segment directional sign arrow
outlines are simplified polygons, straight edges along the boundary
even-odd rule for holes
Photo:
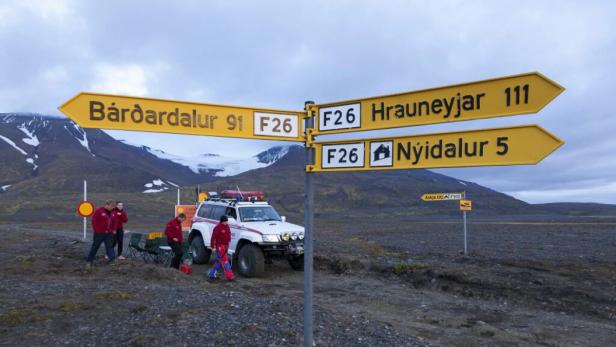
[[[427,194],[423,194],[420,198],[424,201],[434,201],[453,200],[460,200],[464,197],[462,193],[429,193]]]
[[[316,105],[315,111],[317,128],[315,134],[340,133],[354,131],[364,131],[432,124],[535,113],[539,111],[563,91],[563,87],[537,72],[518,75],[403,93]]]
[[[294,141],[303,141],[302,112],[209,104],[113,95],[89,93],[80,93],[59,107],[58,109],[83,128],[93,128],[200,135],[243,138]]]
[[[394,138],[386,138],[362,140],[349,140],[319,143],[315,143],[315,164],[307,167],[308,172],[339,171],[387,170],[422,168],[439,168],[536,164],[563,144],[561,140],[537,125],[512,126],[511,127],[431,134]]]

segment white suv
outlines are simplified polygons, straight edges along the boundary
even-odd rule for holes
[[[265,262],[270,262],[273,257],[286,257],[293,269],[301,271],[304,265],[303,248],[304,228],[298,225],[287,223],[285,217],[281,217],[269,203],[265,202],[238,201],[227,199],[214,199],[205,201],[198,206],[197,211],[193,219],[188,241],[190,241],[194,264],[208,264],[212,252],[210,245],[211,235],[221,216],[227,215],[231,232],[231,240],[229,248],[229,253],[240,274],[247,277],[259,276],[263,271]]]

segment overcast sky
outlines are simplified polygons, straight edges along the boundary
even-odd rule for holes
[[[502,191],[529,202],[574,201],[616,202],[616,110],[616,3],[612,1],[304,1],[77,1],[61,0],[45,1],[0,1],[0,112],[35,112],[58,115],[57,107],[80,91],[85,91],[285,109],[302,109],[307,98],[320,102],[366,97],[534,71],[538,71],[564,86],[567,90],[538,114],[397,130],[395,135],[538,123],[567,143],[538,165],[530,166],[437,170],[443,173]],[[178,154],[186,150],[248,156],[277,144],[273,142],[113,131],[113,136]]]

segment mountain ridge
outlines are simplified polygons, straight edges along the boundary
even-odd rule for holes
[[[232,160],[215,155],[202,156],[199,169],[184,164],[179,159],[166,154],[162,151],[145,146],[135,145],[115,139],[100,129],[83,129],[69,119],[30,113],[24,114],[0,114],[0,163],[3,168],[0,174],[0,187],[5,187],[0,192],[21,188],[25,184],[47,190],[62,190],[78,188],[85,177],[92,182],[92,188],[116,189],[128,191],[144,191],[145,185],[158,180],[165,182],[163,186],[168,188],[174,184],[181,185],[191,185],[209,181],[226,170],[233,174],[253,168],[270,165],[286,153],[287,149],[281,146],[267,150],[253,157],[252,162],[246,165],[236,158]],[[117,176],[112,181],[109,176]]]
[[[121,199],[130,205],[133,217],[151,220],[164,219],[172,213],[176,198],[176,187],[184,201],[192,202],[195,198],[194,188],[198,183],[204,191],[218,191],[226,189],[262,190],[270,201],[284,214],[301,223],[303,212],[305,152],[302,146],[276,146],[251,157],[250,170],[243,162],[235,166],[220,155],[203,153],[196,156],[218,163],[218,172],[212,163],[207,171],[195,171],[188,166],[153,154],[156,150],[149,147],[125,143],[98,129],[83,129],[67,119],[31,114],[26,115],[0,114],[0,197],[0,214],[9,219],[25,220],[38,219],[41,210],[49,211],[48,219],[64,220],[75,216],[74,205],[81,199],[83,180],[87,178],[89,196],[98,205],[107,198]],[[423,169],[409,170],[315,173],[315,216],[331,220],[385,218],[404,220],[426,216],[459,216],[458,201],[424,202],[419,198],[424,193],[466,191],[467,197],[473,201],[473,216],[492,216],[546,214],[568,216],[616,215],[616,205],[588,205],[560,203],[533,205],[481,185]],[[220,175],[221,171],[230,175]]]

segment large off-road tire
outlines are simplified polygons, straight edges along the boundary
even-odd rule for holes
[[[237,259],[237,267],[238,271],[242,276],[249,277],[256,277],[261,275],[264,271],[265,266],[264,260],[264,256],[262,250],[258,247],[252,244],[245,244],[240,250]]]
[[[191,242],[191,247],[190,247],[192,254],[193,259],[193,263],[198,264],[208,264],[211,256],[211,250],[205,247],[202,236],[198,235],[193,238]]]
[[[293,270],[299,271],[303,271],[304,269],[304,256],[303,254],[301,255],[289,255],[288,257],[288,261]]]

